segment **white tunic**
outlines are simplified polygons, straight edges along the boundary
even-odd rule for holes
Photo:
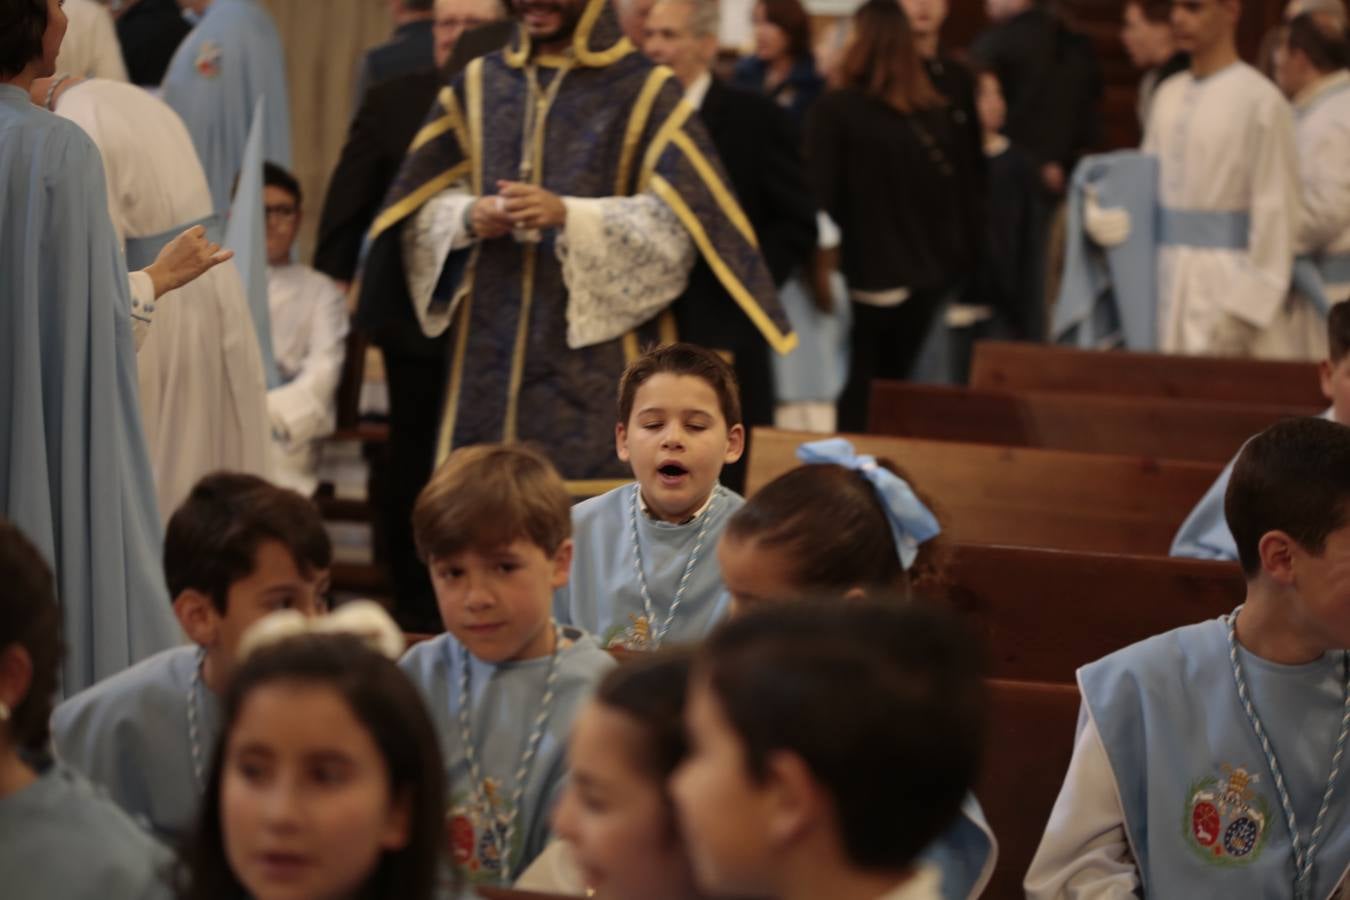
[[[202,476],[221,469],[271,476],[266,395],[261,358],[241,280],[234,263],[226,263],[155,302],[154,323],[137,356],[140,400],[161,515],[165,521]],[[207,183],[184,125],[169,107],[139,87],[119,82],[92,80],[69,88],[59,99],[57,113],[79,125],[100,148],[107,177],[109,210],[115,228],[122,239],[155,235],[209,215],[213,209]]]
[[[1159,344],[1164,352],[1285,356],[1301,354],[1304,349],[1286,335],[1290,329],[1288,294],[1298,213],[1298,177],[1292,114],[1278,90],[1256,70],[1240,62],[1200,79],[1185,71],[1164,82],[1156,92],[1143,148],[1160,159],[1160,203],[1166,208],[1219,212],[1249,213],[1248,246],[1243,250],[1164,246],[1159,255]]]
[[[1350,254],[1350,73],[1343,70],[1319,80],[1295,98],[1296,133],[1303,199],[1296,248],[1298,253]],[[1326,297],[1333,304],[1350,298],[1350,281],[1333,281],[1325,284]]]
[[[336,393],[342,372],[349,324],[344,294],[330,278],[307,266],[294,264],[268,267],[268,294],[274,352],[282,384],[268,393],[267,400],[272,426],[277,481],[308,496],[317,488],[318,440],[332,433],[336,423]]]
[[[56,72],[79,77],[102,78],[125,82],[129,80],[112,18],[108,10],[96,0],[65,0],[64,7],[69,23],[56,63]]]

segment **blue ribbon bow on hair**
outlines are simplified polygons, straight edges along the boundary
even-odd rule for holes
[[[852,444],[844,438],[833,438],[801,444],[797,450],[797,458],[807,464],[835,464],[858,472],[864,476],[873,487],[885,511],[903,569],[908,571],[916,558],[919,546],[941,533],[940,525],[933,514],[917,496],[906,481],[878,464],[874,456],[868,455],[857,455]]]

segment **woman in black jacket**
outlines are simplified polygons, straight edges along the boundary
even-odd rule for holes
[[[856,432],[866,430],[868,394],[872,378],[902,379],[907,376],[937,310],[968,262],[968,239],[961,214],[957,140],[945,102],[925,74],[907,18],[895,0],[868,0],[854,15],[852,35],[838,71],[837,86],[817,100],[808,119],[807,140],[808,169],[819,205],[839,224],[842,232],[842,269],[849,288],[853,317],[849,378],[838,405],[838,429]]]

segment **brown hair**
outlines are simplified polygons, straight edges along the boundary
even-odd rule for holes
[[[922,65],[908,19],[897,0],[868,0],[854,13],[852,36],[838,70],[838,86],[854,88],[885,103],[906,114],[943,105],[945,101],[931,83]]]
[[[0,516],[0,581],[4,586],[0,609],[0,652],[16,644],[29,654],[32,673],[27,693],[11,711],[8,725],[14,746],[27,752],[42,753],[47,748],[53,699],[58,685],[58,668],[61,656],[60,614],[51,570],[37,549],[15,525]]]
[[[702,379],[712,387],[717,396],[721,412],[728,428],[742,423],[739,388],[734,370],[716,352],[693,344],[677,343],[649,349],[629,365],[621,377],[618,392],[618,422],[626,426],[631,416],[637,390],[648,380],[658,374],[685,375]]]
[[[794,565],[790,580],[807,593],[847,592],[853,588],[906,595],[939,593],[945,582],[945,571],[949,548],[940,535],[922,544],[908,574],[902,567],[885,510],[870,482],[859,472],[836,464],[812,464],[793,469],[759,489],[730,519],[725,530],[729,540],[752,540],[777,549]],[[877,464],[909,482],[916,495],[940,519],[940,515],[897,465],[883,458]]]
[[[758,5],[763,8],[765,19],[783,31],[788,41],[787,54],[794,61],[810,58],[812,54],[811,45],[810,16],[799,0],[759,0]]]
[[[453,452],[434,474],[417,498],[412,515],[413,534],[418,552],[424,562],[457,553],[469,547],[494,548],[524,538],[551,556],[571,534],[571,497],[555,468],[542,453],[525,445],[489,444],[466,447]]]
[[[1329,311],[1327,321],[1328,351],[1329,360],[1334,364],[1339,363],[1350,351],[1350,302],[1340,302],[1332,305]]]
[[[1146,21],[1155,24],[1170,24],[1171,0],[1127,0],[1125,5],[1139,8]]]
[[[257,548],[266,541],[279,542],[289,553],[297,569],[307,578],[331,566],[332,545],[318,509],[311,500],[292,490],[281,488],[251,474],[220,472],[203,477],[170,518],[165,535],[164,567],[171,598],[191,588],[209,596],[217,611],[225,615],[230,587],[255,572]]]
[[[833,802],[840,844],[855,867],[887,870],[907,867],[958,816],[963,798],[976,779],[987,727],[988,706],[979,651],[955,617],[934,606],[862,601],[847,603],[807,601],[770,605],[725,622],[700,647],[693,679],[696,691],[706,684],[743,746],[745,774],[761,783],[773,757],[784,750],[799,757]]]
[[[1295,17],[1286,27],[1284,35],[1285,45],[1289,51],[1298,51],[1304,54],[1314,69],[1326,73],[1345,68],[1350,64],[1350,47],[1347,43],[1347,36],[1343,31],[1323,26],[1316,13],[1305,12]]]

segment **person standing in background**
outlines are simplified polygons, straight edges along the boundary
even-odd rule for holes
[[[1155,91],[1165,79],[1189,67],[1189,55],[1177,48],[1170,18],[1171,3],[1166,0],[1128,0],[1124,7],[1121,41],[1133,65],[1143,71],[1138,90],[1137,110],[1141,127],[1146,126]]]

